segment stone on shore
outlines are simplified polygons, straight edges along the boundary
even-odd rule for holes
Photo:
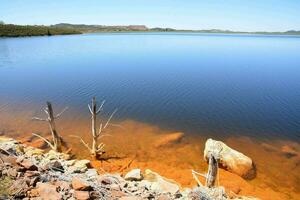
[[[76,177],[73,177],[72,181],[71,185],[72,184],[73,189],[77,190],[86,191],[91,189],[90,185],[85,181]]]
[[[39,182],[37,184],[37,191],[40,198],[44,200],[58,200],[62,199],[62,195],[58,192],[57,191],[57,186],[53,185],[49,183],[45,183]]]
[[[255,169],[253,161],[250,158],[243,154],[231,148],[224,143],[220,141],[217,141],[212,139],[208,139],[205,144],[204,155],[205,160],[207,160],[210,153],[218,154],[219,158],[219,162],[222,166],[223,167],[229,171],[238,175],[246,179],[251,179],[255,177],[256,173],[255,174]]]
[[[90,199],[90,195],[88,191],[76,191],[75,190],[74,195],[77,200],[86,200]]]
[[[27,170],[32,170],[30,171],[38,170],[37,166],[30,160],[28,159],[24,159],[20,158],[22,159],[17,159],[18,164],[25,168]]]
[[[179,143],[182,139],[184,137],[184,133],[182,132],[176,132],[174,133],[168,134],[164,136],[160,137],[162,138],[160,139],[156,142],[155,147],[162,147],[177,143]]]
[[[130,171],[125,175],[125,180],[134,181],[138,181],[142,180],[143,176],[142,177],[141,170],[139,169],[134,169]]]
[[[167,179],[161,176],[157,173],[150,170],[151,169],[146,169],[148,170],[145,170],[144,180],[146,180],[150,182],[152,182],[151,185],[151,189],[156,191],[160,191],[169,193],[174,194],[178,192],[180,188],[178,184],[175,181]]]

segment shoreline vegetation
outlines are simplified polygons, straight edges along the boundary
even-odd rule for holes
[[[184,30],[169,28],[149,28],[144,25],[113,26],[97,25],[74,24],[62,23],[48,26],[38,25],[22,25],[8,24],[0,23],[0,37],[15,37],[38,36],[66,35],[76,34],[93,33],[102,33],[115,32],[113,33],[122,32],[165,32],[196,33],[219,34],[234,34],[257,35],[300,35],[300,31],[293,30],[282,32],[266,32],[262,31],[258,32],[233,31],[229,30],[211,29],[207,30]]]

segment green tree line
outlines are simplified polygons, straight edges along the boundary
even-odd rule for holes
[[[14,37],[33,36],[42,36],[61,35],[76,34],[80,34],[82,33],[78,31],[73,29],[65,28],[60,28],[45,26],[37,26],[25,25],[27,26],[9,24],[5,24],[0,22],[0,37]]]

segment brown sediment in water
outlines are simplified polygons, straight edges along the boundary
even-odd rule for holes
[[[130,120],[126,120],[118,123],[121,126],[111,127],[107,133],[111,135],[102,139],[106,146],[106,153],[103,160],[92,162],[93,167],[97,168],[100,172],[114,172],[125,173],[131,169],[136,168],[146,169],[148,168],[180,183],[182,187],[191,187],[196,185],[191,174],[192,169],[201,172],[207,172],[207,165],[203,158],[204,145],[207,138],[200,135],[185,135],[180,142],[170,145],[157,147],[156,144],[165,134],[171,133],[156,126]],[[300,147],[299,143],[290,141],[274,140],[265,143],[254,138],[242,137],[227,138],[223,139],[225,143],[252,158],[256,164],[257,170],[257,175],[255,179],[249,181],[227,171],[220,169],[219,184],[225,186],[227,191],[232,191],[241,195],[257,196],[263,199],[300,199]],[[0,120],[0,132],[8,136],[16,137],[31,145],[40,147],[44,143],[36,138],[31,137],[32,132],[42,133],[43,135],[47,135],[48,129],[47,124],[40,122],[33,122],[29,120],[34,114],[26,112],[15,114],[7,114],[1,113]],[[67,119],[63,119],[57,122],[57,126],[60,133],[67,142],[73,153],[79,158],[89,158],[88,152],[78,139],[69,135],[77,135],[83,138],[87,142],[91,143],[90,126],[90,122],[88,118],[72,118],[72,120]],[[284,145],[293,149],[296,155],[291,155],[281,149]]]

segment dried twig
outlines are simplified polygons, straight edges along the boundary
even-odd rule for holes
[[[37,137],[38,137],[44,141],[49,145],[51,149],[54,149],[55,148],[49,140],[45,138],[38,134],[34,133],[31,134]]]

